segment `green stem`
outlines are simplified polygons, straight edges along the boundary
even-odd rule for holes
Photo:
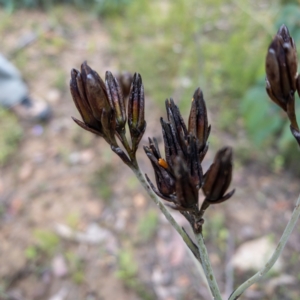
[[[210,288],[210,291],[213,296],[213,299],[218,300],[222,300],[220,292],[211,267],[208,254],[203,239],[202,234],[195,234],[198,244],[198,248],[194,243],[182,227],[180,227],[163,203],[152,190],[146,181],[142,173],[141,173],[136,159],[132,159],[133,164],[131,168],[132,170],[151,198],[159,208],[169,222],[180,235],[186,244],[190,249],[199,263],[201,264]]]
[[[238,299],[245,290],[253,284],[257,282],[263,278],[266,274],[273,266],[281,254],[286,244],[288,239],[292,232],[298,220],[300,213],[300,196],[299,196],[295,207],[290,220],[287,225],[282,235],[275,251],[264,267],[258,272],[253,276],[242,284],[233,292],[229,298],[229,300],[234,300]]]
[[[211,266],[209,258],[202,234],[200,232],[199,234],[195,234],[198,243],[200,258],[201,256],[202,266],[204,271],[211,291],[213,295],[213,299],[218,300],[222,300],[218,285],[214,276],[212,266]]]
[[[142,185],[143,186],[150,197],[155,203],[159,208],[166,218],[174,228],[179,234],[198,260],[200,260],[199,252],[198,251],[197,247],[181,226],[180,227],[163,203],[152,190],[147,183],[136,162],[135,167],[131,168]]]
[[[205,274],[202,266],[198,259],[195,257],[191,251],[188,252],[196,267],[198,272],[200,275],[201,279],[204,283],[204,284],[208,291],[210,297],[213,298],[213,295],[211,291]]]

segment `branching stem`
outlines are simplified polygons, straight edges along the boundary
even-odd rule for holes
[[[199,252],[196,245],[193,242],[181,226],[179,226],[175,219],[173,217],[163,203],[156,195],[149,186],[146,181],[138,166],[135,167],[131,169],[135,174],[137,178],[145,189],[146,191],[150,197],[155,203],[159,208],[166,218],[174,228],[180,235],[184,241],[199,261],[200,259]]]
[[[213,299],[218,300],[222,300],[218,286],[213,273],[209,259],[208,253],[201,234],[196,235],[198,246],[198,248],[194,243],[182,227],[180,227],[163,203],[156,195],[149,186],[146,181],[140,170],[138,166],[132,169],[138,179],[146,190],[149,195],[174,228],[180,235],[184,241],[190,249],[198,261],[202,266],[210,289],[213,296]]]
[[[214,276],[212,267],[210,263],[209,257],[207,251],[202,234],[200,233],[196,235],[197,241],[199,249],[199,253],[201,258],[203,270],[204,270],[209,286],[213,296],[213,299],[218,300],[222,300],[218,285]]]
[[[229,298],[229,300],[235,300],[239,298],[246,289],[263,278],[266,274],[273,266],[281,254],[298,220],[300,213],[300,196],[299,196],[295,207],[290,220],[289,221],[281,237],[276,249],[271,257],[263,268],[253,276],[246,281],[242,284],[233,292]]]

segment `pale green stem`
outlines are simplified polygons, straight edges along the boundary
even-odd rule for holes
[[[200,276],[204,283],[209,293],[211,298],[213,298],[213,295],[211,291],[209,286],[208,281],[205,274],[202,266],[198,259],[195,257],[191,251],[188,252],[191,257],[191,258],[195,264],[196,267]]]
[[[256,274],[246,281],[241,285],[233,292],[229,298],[229,300],[234,300],[238,299],[245,290],[253,284],[257,282],[263,278],[266,274],[273,266],[281,254],[286,244],[288,239],[292,232],[298,220],[300,213],[300,196],[299,196],[295,207],[290,220],[287,225],[282,235],[275,251],[264,267],[258,272]]]
[[[187,245],[197,258],[197,259],[201,259],[200,258],[198,254],[198,250],[196,246],[181,226],[179,226],[175,219],[172,216],[161,200],[160,200],[147,183],[137,164],[136,165],[136,166],[132,169],[138,179],[150,197],[155,203],[159,208],[169,222],[179,234]]]
[[[197,234],[195,234],[197,241],[198,244],[200,257],[202,262],[202,266],[207,278],[210,289],[213,295],[213,299],[218,300],[222,300],[218,285],[214,276],[212,266],[211,266],[209,258],[205,244],[201,233]]]
[[[163,203],[152,190],[146,181],[145,178],[140,171],[137,163],[137,161],[135,165],[132,169],[136,176],[147,192],[151,198],[159,208],[173,227],[180,235],[184,241],[196,257],[199,263],[202,265],[210,290],[213,299],[218,300],[222,300],[219,289],[217,283],[213,274],[212,268],[210,264],[209,257],[201,234],[196,235],[197,240],[198,244],[198,247],[194,244],[182,227],[180,227]]]
[[[194,253],[201,264],[205,273],[214,300],[222,300],[222,298],[210,263],[209,258],[202,234],[196,234],[198,249],[183,229],[178,224],[163,203],[150,188],[136,163],[132,170],[151,198],[159,208],[173,227],[181,236],[189,248]],[[234,291],[228,300],[237,300],[245,290],[253,284],[262,279],[275,263],[282,252],[291,233],[295,226],[300,214],[300,195],[295,208],[276,249],[272,256],[266,264],[265,267],[245,282]],[[200,258],[197,255],[199,250]]]

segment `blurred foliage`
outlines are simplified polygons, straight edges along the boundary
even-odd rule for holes
[[[299,161],[299,150],[289,128],[289,122],[286,116],[268,97],[265,90],[264,74],[256,79],[256,84],[248,88],[242,99],[240,107],[245,127],[250,138],[258,148],[268,146],[272,146],[281,154],[280,159],[280,165],[283,159],[289,169],[299,174],[300,172],[297,162]],[[275,21],[272,32],[275,34],[282,24],[288,25],[290,33],[299,49],[300,43],[300,9],[299,5],[293,4],[286,4],[280,9]],[[300,105],[297,93],[296,96],[296,115],[300,118]],[[278,156],[273,154],[273,164],[278,162]],[[268,48],[266,48],[264,52],[263,59]],[[270,37],[268,43],[272,42]]]
[[[216,211],[213,212],[211,212],[211,216],[207,222],[209,222],[209,226],[203,227],[204,231],[204,236],[207,236],[207,239],[214,242],[217,246],[218,251],[218,255],[223,256],[227,245],[227,241],[229,233],[228,228],[226,225],[226,221],[223,213]]]
[[[131,282],[131,280],[134,280],[137,275],[138,267],[134,259],[133,254],[130,250],[124,250],[119,253],[118,258],[119,265],[119,269],[116,274],[118,278],[122,279],[127,282]]]
[[[23,7],[31,8],[38,7],[46,9],[56,4],[69,4],[106,16],[105,23],[113,42],[111,48],[113,56],[118,58],[119,70],[137,71],[142,74],[147,94],[153,98],[159,106],[163,107],[165,98],[173,97],[183,111],[189,109],[191,96],[198,85],[203,89],[209,111],[213,112],[211,121],[213,127],[237,136],[239,128],[236,123],[243,124],[248,136],[248,143],[258,148],[277,145],[280,151],[291,160],[295,153],[291,148],[296,148],[285,118],[268,99],[264,86],[264,60],[267,47],[276,31],[283,22],[287,25],[296,41],[300,41],[300,7],[290,1],[255,1],[243,2],[235,0],[227,1],[218,0],[188,1],[180,0],[176,1],[116,0],[67,0],[63,1],[49,0],[0,0],[0,4],[4,5],[8,11]],[[54,83],[56,88],[64,90],[61,72]],[[108,199],[111,195],[108,189],[102,197]],[[243,157],[252,156],[244,151],[248,146],[243,146]]]
[[[93,175],[91,178],[90,184],[92,188],[95,192],[97,196],[107,204],[112,203],[108,200],[111,200],[113,193],[112,187],[113,185],[113,178],[115,178],[111,175],[115,172],[111,165],[107,164],[101,167],[101,169],[97,170]]]
[[[56,234],[51,231],[38,228],[40,229],[35,229],[33,233],[34,240],[34,244],[30,245],[24,250],[24,254],[27,260],[32,261],[36,261],[40,260],[43,256],[50,257],[52,257],[60,242],[59,238]]]
[[[257,145],[265,145],[269,142],[274,141],[274,136],[281,131],[282,125],[281,110],[277,106],[270,102],[265,90],[265,80],[266,79],[262,78],[258,80],[256,85],[248,89],[243,98],[242,99],[240,106],[243,117],[244,124],[250,136],[252,141]]]
[[[140,72],[144,80],[146,93],[162,108],[167,97],[173,97],[185,114],[190,105],[190,100],[196,87],[200,86],[203,90],[209,112],[212,112],[210,120],[215,130],[221,129],[222,137],[217,139],[223,144],[230,135],[235,137],[235,146],[238,159],[245,161],[253,159],[269,164],[275,170],[281,170],[284,163],[291,169],[300,170],[294,162],[300,153],[290,132],[286,116],[269,100],[265,90],[265,57],[268,46],[281,24],[286,23],[300,50],[300,11],[299,4],[283,4],[279,1],[252,1],[245,2],[237,1],[205,0],[200,2],[195,0],[187,1],[151,1],[141,0],[132,2],[127,8],[123,15],[106,19],[106,23],[113,39],[112,53],[119,58],[119,69]],[[297,111],[300,117],[299,100]]]
[[[38,248],[39,249],[45,253],[49,255],[53,254],[55,250],[58,246],[60,241],[58,236],[54,233],[52,231],[41,229],[36,229],[33,233],[34,238]]]
[[[156,210],[149,210],[146,214],[141,217],[138,224],[139,233],[141,233],[139,235],[143,241],[149,241],[149,239],[151,239],[155,233],[158,226],[158,215]]]
[[[13,154],[18,148],[18,144],[22,136],[22,129],[17,120],[17,119],[12,113],[5,110],[0,107],[0,126],[1,130],[0,139],[0,165],[4,164],[7,160],[11,154]]]
[[[204,91],[205,98],[209,100],[208,106],[222,110],[233,104],[255,80],[259,74],[262,74],[264,68],[262,59],[267,45],[269,25],[272,19],[272,10],[255,2],[241,4],[237,1],[226,2],[219,0],[210,1],[206,0],[200,2],[195,0],[187,1],[182,0],[174,1],[151,1],[141,0],[132,2],[123,15],[112,19],[107,19],[109,29],[114,40],[113,53],[119,57],[120,69],[140,72],[146,84],[144,89],[156,100],[163,104],[166,97],[174,96],[175,100],[182,107],[188,107],[194,90],[199,84]],[[270,8],[270,3],[266,2]]]
[[[85,9],[88,11],[92,11],[99,15],[109,15],[117,13],[121,13],[125,5],[129,4],[133,0],[87,0],[89,1],[81,0],[0,0],[0,4],[4,7],[6,11],[11,12],[17,9],[22,8],[37,8],[48,9],[52,8],[55,4],[65,4],[74,5],[81,9]]]
[[[33,260],[37,258],[38,256],[38,251],[37,247],[33,246],[30,246],[26,248],[25,251],[25,257],[30,260]]]
[[[85,279],[84,268],[84,262],[81,257],[70,251],[65,254],[69,266],[72,279],[75,282],[73,283],[79,284],[83,283]]]
[[[66,224],[71,227],[71,228],[75,230],[75,228],[76,230],[80,221],[80,216],[78,212],[70,212],[67,216],[66,220]]]
[[[140,299],[147,300],[152,300],[156,298],[151,290],[142,282],[138,276],[138,267],[135,259],[133,255],[132,250],[128,249],[120,251],[118,258],[118,269],[116,273],[117,278],[121,279],[123,281],[124,285],[133,290],[137,293]]]

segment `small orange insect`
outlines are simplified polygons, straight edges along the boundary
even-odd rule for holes
[[[160,166],[161,166],[166,169],[168,168],[168,164],[167,163],[163,158],[159,158],[158,162]]]

